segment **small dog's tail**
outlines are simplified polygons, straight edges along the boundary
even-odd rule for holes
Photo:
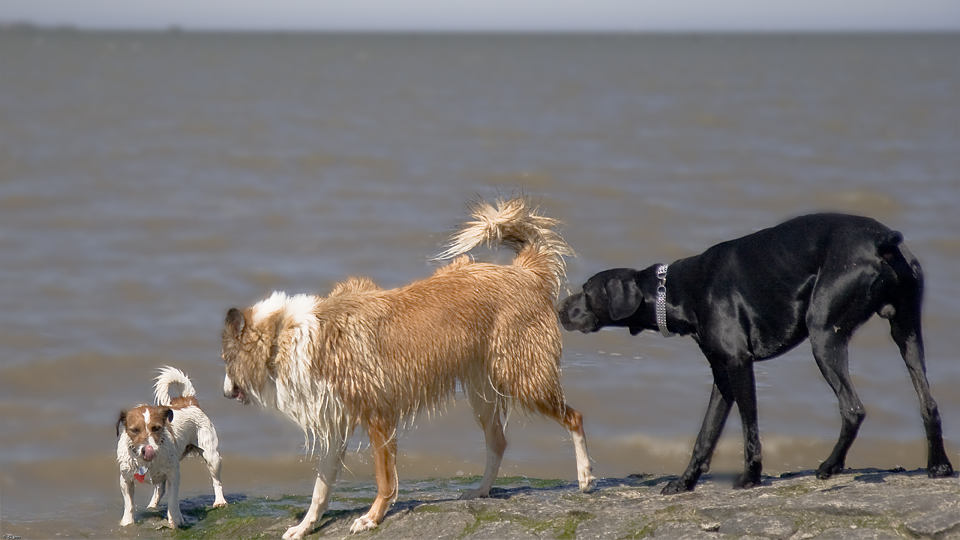
[[[168,366],[166,366],[159,371],[159,375],[156,379],[154,390],[157,404],[167,406],[171,405],[171,398],[169,394],[170,387],[174,385],[179,385],[179,395],[182,397],[196,397],[196,392],[190,380],[187,375],[178,369]]]
[[[555,229],[560,224],[557,220],[538,214],[538,208],[524,197],[516,197],[506,201],[498,199],[495,206],[481,200],[470,203],[471,217],[475,220],[466,222],[460,231],[453,235],[445,250],[434,259],[439,260],[450,259],[461,255],[482,244],[492,248],[507,246],[519,254],[513,263],[544,274],[551,281],[553,297],[555,301],[566,278],[566,266],[563,257],[577,255]],[[533,250],[527,256],[525,250]]]

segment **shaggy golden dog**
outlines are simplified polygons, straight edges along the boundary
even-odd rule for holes
[[[509,408],[553,418],[571,432],[575,447],[580,490],[590,491],[594,484],[580,413],[566,405],[560,382],[561,339],[554,305],[566,273],[562,256],[574,254],[554,229],[556,221],[538,214],[523,197],[492,205],[478,201],[473,208],[474,221],[466,223],[438,259],[458,258],[429,277],[400,288],[385,291],[366,279],[352,278],[336,286],[327,297],[277,293],[246,310],[229,309],[223,333],[223,356],[226,372],[224,394],[245,403],[253,401],[286,413],[303,428],[309,446],[321,455],[312,502],[301,523],[285,532],[284,539],[302,538],[326,509],[341,465],[347,440],[359,424],[368,434],[373,452],[378,495],[368,512],[353,522],[351,533],[376,528],[399,492],[396,464],[398,427],[412,422],[420,411],[435,409],[462,388],[485,434],[488,459],[479,488],[463,493],[463,499],[487,496],[496,477],[506,445],[503,427]],[[517,253],[510,265],[477,263],[462,254],[483,243],[512,247]]]

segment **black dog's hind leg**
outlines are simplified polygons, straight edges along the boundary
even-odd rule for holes
[[[945,450],[942,433],[942,427],[937,405],[931,394],[926,374],[923,352],[922,339],[919,334],[911,335],[904,333],[891,319],[891,332],[900,349],[920,401],[922,416],[928,442],[928,475],[933,478],[953,475],[953,469]]]
[[[944,446],[941,421],[937,405],[932,396],[926,374],[924,351],[920,321],[919,292],[913,298],[904,300],[897,306],[895,314],[890,318],[891,334],[898,346],[920,400],[921,412],[928,442],[928,475],[933,478],[953,475],[953,468],[947,456]]]
[[[679,478],[668,483],[661,491],[661,495],[671,495],[693,490],[701,475],[709,469],[711,459],[734,400],[734,396],[725,373],[718,377],[715,369],[715,380],[712,390],[706,414],[695,444],[690,462],[687,468]]]
[[[844,469],[846,455],[856,436],[865,416],[864,408],[853,387],[848,368],[848,350],[849,334],[840,334],[837,329],[810,332],[810,341],[818,367],[837,397],[842,421],[840,436],[831,454],[820,466],[817,471],[817,478],[826,479]]]

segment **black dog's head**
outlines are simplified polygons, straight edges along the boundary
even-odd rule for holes
[[[606,326],[628,326],[632,335],[636,335],[646,327],[632,316],[639,312],[644,302],[644,296],[640,287],[640,272],[633,269],[620,268],[603,271],[591,277],[583,286],[583,292],[571,296],[564,300],[559,309],[559,319],[564,328],[569,331],[579,330],[584,333],[595,332]]]

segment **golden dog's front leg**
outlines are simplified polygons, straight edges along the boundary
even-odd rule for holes
[[[384,427],[368,427],[367,429],[374,452],[375,470],[378,491],[377,496],[369,511],[363,516],[357,518],[351,527],[351,533],[357,533],[376,528],[395,499],[398,494],[398,479],[396,469],[396,459],[397,447],[395,435],[395,426]]]
[[[302,521],[296,526],[289,528],[283,536],[283,540],[298,540],[311,530],[318,519],[327,509],[342,461],[345,448],[341,445],[341,449],[328,448],[326,454],[321,457],[318,469],[318,474],[314,489],[310,506]]]

